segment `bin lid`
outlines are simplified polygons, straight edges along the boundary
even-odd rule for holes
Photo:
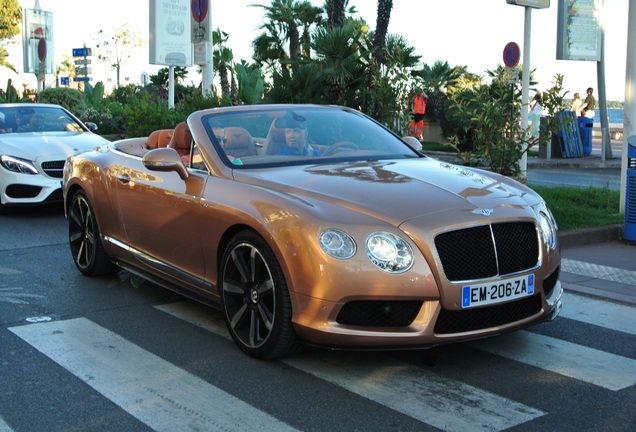
[[[636,135],[632,135],[627,138],[627,140],[628,144],[633,147],[636,147]]]

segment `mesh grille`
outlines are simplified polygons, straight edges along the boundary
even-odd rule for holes
[[[48,176],[56,178],[63,178],[63,172],[65,161],[61,160],[62,161],[51,161],[41,162],[41,166],[43,170]]]
[[[410,325],[417,315],[422,305],[423,301],[352,301],[345,304],[338,315],[336,322],[345,325],[375,327],[402,327]]]
[[[435,333],[440,334],[451,334],[495,327],[511,323],[533,316],[541,311],[541,296],[538,294],[533,296],[522,299],[512,302],[477,308],[453,311],[442,309],[435,326]]]
[[[537,232],[533,222],[511,222],[473,227],[440,234],[435,239],[435,245],[448,281],[457,281],[476,280],[512,274],[534,268],[538,262],[539,246]]]
[[[550,275],[546,278],[544,280],[543,284],[543,288],[546,298],[550,297],[551,294],[558,280],[559,275],[560,271],[560,267],[556,267],[558,268]]]

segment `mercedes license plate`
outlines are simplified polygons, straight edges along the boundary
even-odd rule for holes
[[[519,277],[500,280],[495,282],[481,284],[462,286],[462,308],[466,308],[502,302],[513,299],[529,296],[534,294],[534,274]]]

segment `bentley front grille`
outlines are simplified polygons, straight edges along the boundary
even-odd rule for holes
[[[541,298],[541,294],[537,294],[516,301],[503,304],[499,304],[483,307],[453,311],[442,309],[435,325],[435,334],[449,334],[466,332],[495,327],[515,322],[532,316],[540,312],[542,307]]]
[[[423,303],[422,301],[396,301],[381,300],[377,301],[351,301],[345,304],[339,313],[336,320],[339,324],[356,326],[373,327],[404,327],[410,325],[417,315]]]
[[[440,234],[435,237],[435,244],[446,278],[452,282],[486,279],[522,272],[536,267],[539,260],[539,244],[537,230],[533,222],[506,222],[461,229]]]

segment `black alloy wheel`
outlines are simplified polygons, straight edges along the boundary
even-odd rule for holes
[[[221,262],[220,287],[222,306],[227,327],[235,342],[245,352],[254,357],[264,359],[287,355],[296,350],[298,346],[291,321],[292,311],[286,283],[279,264],[272,250],[260,236],[251,231],[244,231],[234,237],[226,250]]]
[[[71,251],[75,264],[82,274],[89,276],[98,276],[107,273],[113,269],[113,265],[105,253],[102,246],[98,226],[95,217],[94,211],[86,195],[83,191],[78,191],[73,196],[71,204],[68,211],[68,224],[69,242]]]

